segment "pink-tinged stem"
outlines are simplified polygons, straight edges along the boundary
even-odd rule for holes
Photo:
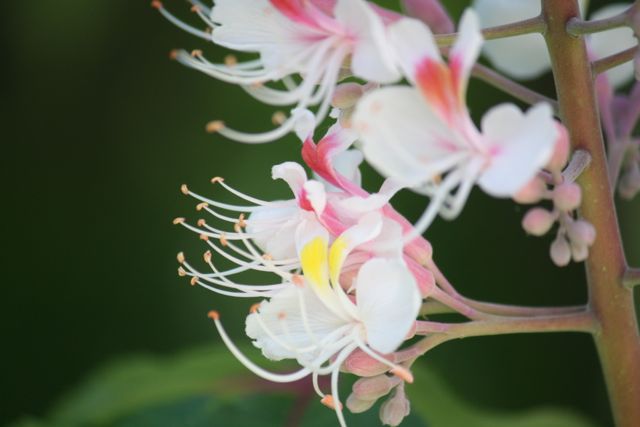
[[[630,61],[634,59],[638,51],[638,47],[634,46],[625,50],[606,57],[593,62],[592,66],[593,72],[596,75],[603,73],[608,70],[623,64]]]
[[[623,278],[627,270],[611,189],[608,180],[607,164],[595,97],[592,71],[583,37],[573,36],[567,33],[566,24],[572,19],[580,16],[578,0],[542,0],[542,14],[547,24],[546,39],[552,62],[552,66],[560,107],[561,117],[570,134],[573,149],[585,149],[591,154],[592,160],[590,167],[583,173],[578,181],[583,190],[582,215],[595,226],[598,236],[590,251],[586,264],[590,308],[597,320],[597,327],[593,335],[600,358],[610,397],[613,415],[618,427],[637,427],[640,417],[640,340],[632,291],[623,285]]]

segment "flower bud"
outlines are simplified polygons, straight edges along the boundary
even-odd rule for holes
[[[527,212],[522,221],[522,227],[527,233],[536,236],[541,236],[547,233],[555,222],[555,215],[543,208],[533,208]]]
[[[354,396],[360,399],[367,400],[376,400],[388,394],[394,386],[398,384],[399,382],[386,375],[380,375],[375,377],[361,378],[354,383],[352,389]]]
[[[376,400],[366,400],[356,397],[353,393],[347,397],[346,404],[347,407],[353,414],[362,413],[368,410],[375,404]]]
[[[546,186],[542,179],[536,177],[531,180],[522,188],[515,194],[513,198],[517,203],[524,204],[531,204],[539,202],[544,196],[546,190]]]
[[[454,25],[446,10],[439,0],[403,0],[402,4],[404,9],[409,16],[419,19],[429,26],[434,34],[454,33]]]
[[[627,200],[632,200],[639,191],[640,193],[640,166],[637,162],[633,162],[623,173],[620,179],[618,186],[618,192],[621,197]]]
[[[390,368],[386,365],[376,360],[361,350],[357,349],[349,355],[341,367],[342,371],[354,374],[361,377],[372,377],[386,373]]]
[[[384,425],[394,426],[398,426],[402,421],[410,412],[410,403],[405,394],[403,388],[398,387],[393,396],[385,401],[381,406],[379,415],[381,420]]]
[[[589,252],[588,246],[585,244],[572,242],[570,246],[571,246],[571,252],[573,261],[580,262],[584,261],[588,258]]]
[[[553,200],[556,207],[562,211],[568,212],[578,208],[581,203],[582,192],[580,187],[574,183],[563,183],[556,187],[553,192]]]
[[[587,247],[591,246],[594,242],[596,237],[596,232],[595,228],[592,224],[587,221],[583,220],[578,220],[573,222],[567,226],[567,232],[569,237],[573,243],[577,244],[586,245]]]
[[[570,147],[570,138],[568,132],[564,126],[558,123],[557,125],[557,129],[559,133],[555,143],[554,151],[546,167],[549,171],[556,172],[561,172],[568,162]]]
[[[562,267],[567,266],[571,260],[572,254],[570,246],[567,240],[564,236],[559,234],[555,240],[552,243],[550,247],[550,255],[552,260],[557,266]]]

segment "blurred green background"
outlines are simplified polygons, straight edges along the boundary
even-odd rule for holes
[[[174,216],[196,217],[193,202],[179,193],[182,182],[201,193],[214,195],[208,179],[220,175],[240,189],[266,199],[287,196],[286,186],[270,181],[270,166],[285,160],[299,160],[299,143],[292,137],[271,145],[245,146],[204,133],[205,122],[220,118],[239,129],[268,129],[271,112],[250,99],[240,89],[213,80],[169,61],[167,52],[174,47],[205,48],[208,58],[222,58],[225,53],[182,33],[160,17],[147,1],[77,0],[3,1],[1,19],[4,76],[2,126],[5,194],[3,227],[2,370],[1,425],[27,415],[42,417],[90,373],[110,360],[132,354],[172,355],[196,346],[218,343],[218,336],[205,315],[210,308],[219,308],[231,333],[241,341],[247,301],[233,302],[195,288],[176,276],[176,251],[197,255],[204,250],[198,237],[170,224]],[[429,353],[421,362],[435,371],[462,401],[493,410],[518,410],[549,406],[568,408],[602,426],[611,425],[606,396],[594,349],[589,336],[563,334],[478,338],[449,343]],[[532,305],[584,303],[586,296],[582,265],[557,270],[547,257],[549,239],[526,237],[519,227],[524,209],[508,201],[493,200],[476,190],[456,223],[438,220],[429,232],[437,262],[462,292],[479,299]],[[618,204],[630,259],[640,266],[640,200]],[[469,102],[475,115],[507,97],[476,81],[470,88]],[[413,219],[420,213],[426,201],[408,192],[397,197],[397,207]],[[181,0],[165,0],[166,5],[189,20],[188,6]],[[549,76],[534,83],[537,88],[549,94],[554,90]],[[448,1],[449,10],[457,17],[467,2]],[[381,181],[368,170],[364,181],[373,188]]]

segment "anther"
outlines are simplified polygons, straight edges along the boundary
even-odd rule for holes
[[[169,53],[169,58],[172,60],[176,60],[178,56],[179,52],[179,50],[177,49],[172,49]]]
[[[211,251],[207,250],[203,255],[204,260],[206,263],[210,263],[212,258],[212,254]]]
[[[200,7],[199,6],[194,4],[190,9],[190,11],[196,13],[200,11]]]
[[[332,395],[326,395],[321,399],[321,403],[326,406],[330,408],[335,410],[336,408],[336,403]],[[339,401],[338,403],[338,407],[342,410],[342,405]]]
[[[410,371],[407,369],[399,366],[395,368],[390,371],[391,373],[404,381],[408,383],[413,383],[414,379],[414,378]]]
[[[253,314],[257,313],[259,309],[261,304],[259,303],[254,303],[250,308],[250,313]]]
[[[196,49],[191,51],[191,56],[194,57],[198,57],[202,56],[203,53],[202,50],[198,49]]]
[[[183,252],[179,252],[176,257],[178,262],[181,264],[183,264],[185,261],[185,257]]]
[[[239,222],[234,224],[234,230],[236,233],[240,233],[242,232],[242,228]]]
[[[300,287],[304,287],[304,277],[298,274],[293,274],[291,278],[291,281],[295,286]]]
[[[226,247],[228,244],[228,242],[224,234],[222,234],[219,239],[219,240],[223,247],[224,246]]]
[[[186,184],[182,184],[180,188],[181,192],[185,195],[189,195],[189,190],[187,185]]]
[[[180,266],[177,271],[178,271],[178,276],[183,277],[185,277],[187,274],[183,267],[181,266]]]
[[[207,317],[215,321],[218,320],[219,320],[220,316],[218,312],[214,310],[212,310],[207,313]]]
[[[262,255],[262,258],[267,261],[269,261],[273,260],[273,256],[267,253],[266,253]]]
[[[275,125],[281,125],[286,121],[287,117],[285,113],[281,111],[278,111],[274,112],[271,118],[272,123]]]
[[[211,183],[214,184],[219,183],[224,181],[224,178],[218,176],[211,179]]]
[[[237,65],[237,58],[233,55],[230,54],[230,55],[225,56],[224,61],[225,65],[229,67],[233,67],[233,66]]]
[[[196,209],[197,211],[201,211],[203,209],[208,207],[209,205],[208,203],[204,202],[197,204]]]
[[[199,238],[204,241],[208,241],[210,237],[205,234],[200,234]]]
[[[223,121],[217,120],[215,120],[208,123],[207,123],[205,128],[207,133],[216,133],[223,129],[224,129],[225,125]]]
[[[202,219],[198,219],[197,224],[200,227],[204,227],[206,225],[206,221],[205,220],[201,218]]]
[[[191,286],[196,286],[194,285],[198,284],[198,279],[199,281],[198,277],[195,276],[191,278],[190,283]]]
[[[244,228],[248,225],[247,224],[245,220],[245,213],[244,215],[243,213],[239,215],[238,224],[240,227]]]
[[[183,217],[178,217],[174,219],[173,219],[172,223],[175,225],[181,224],[185,222],[185,218]]]
[[[158,0],[155,0],[151,2],[151,7],[152,7],[159,10],[163,8],[163,6],[162,2]]]

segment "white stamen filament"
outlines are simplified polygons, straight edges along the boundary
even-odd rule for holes
[[[185,31],[191,34],[206,40],[210,40],[210,34],[185,23],[173,15],[160,3],[155,3],[158,5],[157,9],[166,19],[176,26]]]

